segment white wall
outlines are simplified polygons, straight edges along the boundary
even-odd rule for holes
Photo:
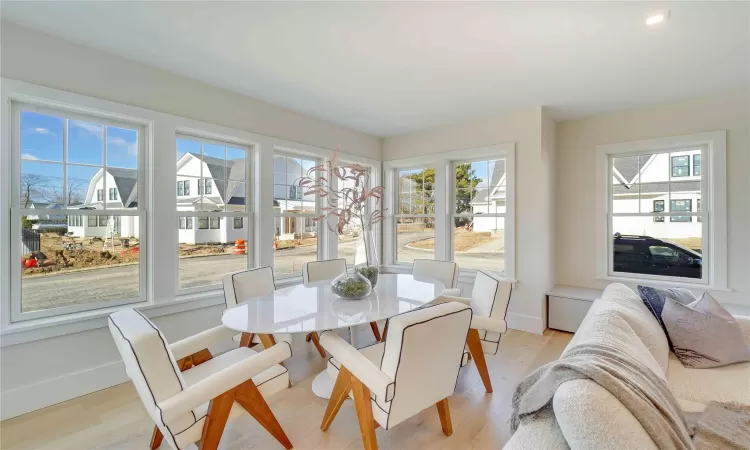
[[[609,282],[596,279],[595,241],[596,231],[595,215],[596,189],[595,154],[597,145],[609,144],[727,129],[727,166],[729,269],[728,278],[731,292],[712,292],[715,298],[726,303],[750,305],[750,265],[747,260],[750,253],[750,182],[750,155],[748,91],[741,90],[705,98],[561,123],[557,125],[557,143],[558,153],[556,193],[557,207],[556,221],[557,241],[556,283],[583,287],[604,288]]]
[[[0,74],[5,77],[229,127],[329,149],[339,146],[343,152],[379,160],[381,155],[380,139],[250,98],[88,48],[67,42],[2,21],[0,25]],[[116,384],[125,380],[120,360],[106,328],[106,321],[101,320],[97,328],[72,334],[13,345],[6,343],[6,336],[0,351],[0,394],[3,407],[0,418],[4,419]],[[199,332],[220,323],[219,307],[212,307],[159,317],[156,324],[163,327],[168,340],[172,340]],[[174,138],[170,136],[156,136],[155,149],[166,148],[170,154],[154,154],[159,166],[167,166],[166,161],[174,161]],[[153,190],[174,195],[176,185],[173,173],[154,178]],[[156,253],[175,254],[176,240],[167,235],[151,241]],[[178,230],[173,211],[152,211],[153,220],[169,220],[175,223],[174,238]],[[172,294],[154,290],[154,298],[160,298]],[[261,252],[261,262],[268,263],[269,255]],[[273,217],[269,216],[271,222],[261,223],[261,227],[272,226]],[[307,352],[310,347],[303,342],[299,349]],[[273,157],[266,151],[260,159]]]
[[[512,296],[508,317],[509,327],[540,333],[544,330],[546,309],[545,292],[554,285],[554,218],[553,191],[555,132],[554,123],[542,108],[537,107],[503,116],[444,126],[403,136],[385,138],[383,145],[384,161],[421,156],[448,151],[480,147],[506,142],[516,142],[516,268],[517,283]],[[470,286],[462,286],[464,294],[470,292]]]

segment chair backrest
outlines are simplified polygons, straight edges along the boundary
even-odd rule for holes
[[[342,258],[338,259],[321,261],[313,261],[304,263],[302,269],[303,283],[311,283],[324,280],[331,280],[347,271],[346,260]]]
[[[477,271],[474,284],[470,303],[473,311],[476,315],[488,317],[505,321],[512,290],[512,283],[497,276],[483,271]],[[500,333],[487,332],[481,331],[480,336],[485,353],[496,354],[499,347]]]
[[[238,303],[253,297],[262,296],[270,293],[275,290],[275,285],[273,271],[272,267],[262,267],[258,268],[235,272],[224,275],[222,279],[226,308],[236,307]]]
[[[458,265],[454,262],[425,259],[414,259],[412,274],[415,276],[421,276],[433,278],[443,283],[446,289],[456,288],[458,281],[458,274],[459,270]]]
[[[175,360],[162,333],[155,325],[138,311],[131,309],[117,311],[109,316],[109,328],[124,363],[128,377],[132,380],[134,386],[148,413],[159,428],[167,441],[175,448],[179,448],[175,441],[175,435],[196,423],[196,416],[194,412],[182,415],[166,423],[162,419],[158,404],[182,391],[186,385]]]
[[[387,429],[403,421],[453,394],[456,386],[472,315],[471,307],[455,301],[422,308],[392,317],[389,323],[389,329],[381,362],[381,370],[394,380],[394,390],[390,406],[387,423],[382,425]]]

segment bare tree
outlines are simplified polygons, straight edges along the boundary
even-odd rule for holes
[[[46,178],[43,176],[35,174],[24,174],[21,178],[21,204],[22,208],[28,208],[35,197],[46,197]]]
[[[81,193],[81,188],[88,185],[88,182],[72,178],[68,178],[67,183],[67,205],[76,205],[84,202],[84,194]],[[52,203],[64,204],[63,188],[60,186],[55,187],[57,188],[45,189],[41,194],[42,196],[47,202]]]

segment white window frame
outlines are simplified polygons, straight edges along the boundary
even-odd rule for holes
[[[496,157],[486,157],[465,159],[451,162],[449,177],[449,197],[448,195],[450,218],[449,225],[450,253],[451,261],[455,261],[455,246],[454,219],[459,218],[490,217],[501,217],[505,219],[504,222],[508,223],[508,216],[507,197],[506,200],[506,213],[489,213],[485,214],[465,213],[456,213],[455,210],[457,190],[455,176],[457,166],[463,164],[468,164],[476,162],[484,162],[503,159],[503,163],[507,165],[506,156],[498,156]],[[487,270],[485,269],[461,268],[462,272],[475,274],[479,270]],[[488,183],[488,197],[495,186],[489,186],[491,179],[487,181]],[[506,271],[502,272],[489,270],[498,274],[502,274]],[[508,196],[506,187],[506,197]],[[506,184],[507,182],[507,174],[506,176]]]
[[[437,211],[438,194],[436,189],[437,185],[438,169],[435,165],[431,164],[423,165],[399,167],[393,170],[394,183],[392,195],[394,199],[393,202],[394,207],[393,212],[392,225],[393,229],[396,234],[392,242],[393,265],[405,267],[412,267],[411,263],[398,261],[398,241],[397,234],[398,220],[406,218],[409,219],[433,219],[434,226],[433,231],[435,233],[433,249],[433,257],[438,260],[436,247],[438,238],[437,233],[437,224],[438,220]],[[433,193],[435,200],[435,207],[436,209],[434,214],[402,214],[397,211],[400,205],[400,179],[399,172],[407,170],[427,170],[434,169],[436,181],[433,184]],[[426,252],[424,256],[429,256]]]
[[[80,215],[89,217],[107,215],[130,216],[139,218],[139,246],[146,252],[149,244],[145,224],[147,220],[148,202],[140,199],[148,197],[149,193],[146,178],[146,149],[145,142],[148,138],[147,129],[144,123],[115,117],[105,114],[57,105],[52,106],[43,102],[23,99],[10,101],[10,167],[11,171],[10,184],[10,255],[11,261],[21,261],[21,247],[14,238],[20,235],[21,216],[34,214],[39,215]],[[65,119],[62,138],[63,144],[63,156],[60,164],[63,168],[63,182],[67,182],[67,161],[68,131],[67,120],[79,120],[103,125],[103,159],[101,165],[85,165],[93,168],[98,167],[104,171],[103,187],[97,191],[97,198],[101,191],[103,209],[87,209],[69,208],[64,205],[62,209],[25,209],[20,207],[21,152],[20,143],[21,126],[20,115],[22,110],[58,117]],[[108,209],[106,198],[108,191],[106,176],[107,160],[107,126],[137,130],[138,136],[138,154],[137,169],[139,201],[135,209],[116,208]],[[22,268],[17,264],[10,264],[10,323],[20,322],[143,302],[147,297],[148,258],[139,257],[139,296],[130,298],[101,301],[28,312],[22,312]]]
[[[656,285],[682,286],[692,288],[719,290],[727,290],[727,208],[726,185],[726,130],[597,146],[596,161],[597,198],[596,221],[597,235],[596,233],[597,279]],[[686,212],[650,213],[646,212],[616,215],[651,216],[695,216],[701,219],[703,248],[703,275],[701,279],[640,274],[632,274],[613,271],[612,190],[612,158],[660,152],[676,151],[683,148],[699,146],[703,148],[701,159],[701,211]],[[672,168],[670,157],[669,165],[670,175]]]
[[[273,157],[280,156],[287,158],[297,158],[315,161],[313,165],[321,165],[325,163],[327,159],[317,154],[313,154],[289,148],[281,147],[274,147]],[[317,241],[316,260],[322,260],[327,259],[326,255],[330,254],[327,249],[329,240],[327,230],[322,220],[315,223]],[[320,215],[321,205],[321,200],[316,194],[315,199],[315,213],[294,213],[284,212],[278,213],[274,212],[273,216],[274,220],[274,232],[273,241],[275,241],[275,221],[279,218],[283,219],[288,217],[299,218],[312,218]],[[274,277],[279,280],[292,279],[302,276],[297,273],[280,274],[276,272],[275,265],[275,252],[272,258],[272,267],[274,271]],[[286,187],[285,192],[289,198],[291,185],[284,184]],[[301,199],[288,199],[304,201],[304,194]],[[273,181],[273,165],[271,169]]]
[[[227,229],[232,229],[228,224],[236,217],[246,218],[248,223],[253,224],[254,220],[255,202],[251,195],[253,184],[257,182],[254,162],[257,157],[257,151],[255,145],[242,142],[232,137],[220,137],[195,130],[175,133],[175,147],[178,139],[182,139],[205,144],[241,149],[246,151],[245,166],[245,211],[223,211],[219,212],[199,211],[177,211],[178,217],[186,217],[186,230],[215,230],[221,228],[221,219],[226,218]],[[187,288],[179,288],[180,279],[178,275],[175,281],[175,287],[178,296],[190,295],[222,289],[221,283]],[[254,237],[252,225],[247,230],[246,246],[246,260],[247,268],[255,267],[256,255],[254,248]],[[208,177],[199,176],[189,178],[193,180],[197,180],[196,191],[203,180],[204,194],[195,195],[212,195],[205,193],[205,181]],[[198,227],[201,219],[206,219],[207,228]],[[219,228],[212,227],[212,221],[219,219]],[[192,220],[194,226],[187,228],[188,222]],[[177,264],[179,268],[179,255]]]
[[[505,159],[506,169],[505,272],[498,274],[502,278],[515,283],[516,254],[515,245],[515,178],[516,174],[515,153],[515,142],[506,142],[483,147],[448,151],[412,158],[383,162],[387,195],[386,210],[383,231],[384,264],[387,269],[400,272],[411,270],[411,263],[396,263],[397,238],[395,233],[396,215],[398,201],[397,194],[397,170],[426,167],[434,167],[436,175],[433,188],[435,193],[435,260],[452,261],[452,214],[454,206],[451,202],[453,196],[450,192],[453,174],[451,170],[453,162],[465,160],[480,160]],[[460,269],[460,281],[471,282],[476,273],[475,269]]]

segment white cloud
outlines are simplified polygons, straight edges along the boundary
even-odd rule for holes
[[[74,127],[79,128],[97,137],[101,137],[103,130],[103,126],[84,122],[70,120],[70,125]]]
[[[137,151],[136,144],[127,142],[124,138],[120,137],[108,137],[108,145],[116,146],[117,147],[126,148],[128,155],[135,156],[137,155]]]
[[[37,127],[33,129],[33,133],[34,132],[38,134],[49,135],[54,135],[56,134],[46,128],[41,127]]]
[[[27,160],[39,160],[39,158],[30,153],[22,153],[21,158]]]

